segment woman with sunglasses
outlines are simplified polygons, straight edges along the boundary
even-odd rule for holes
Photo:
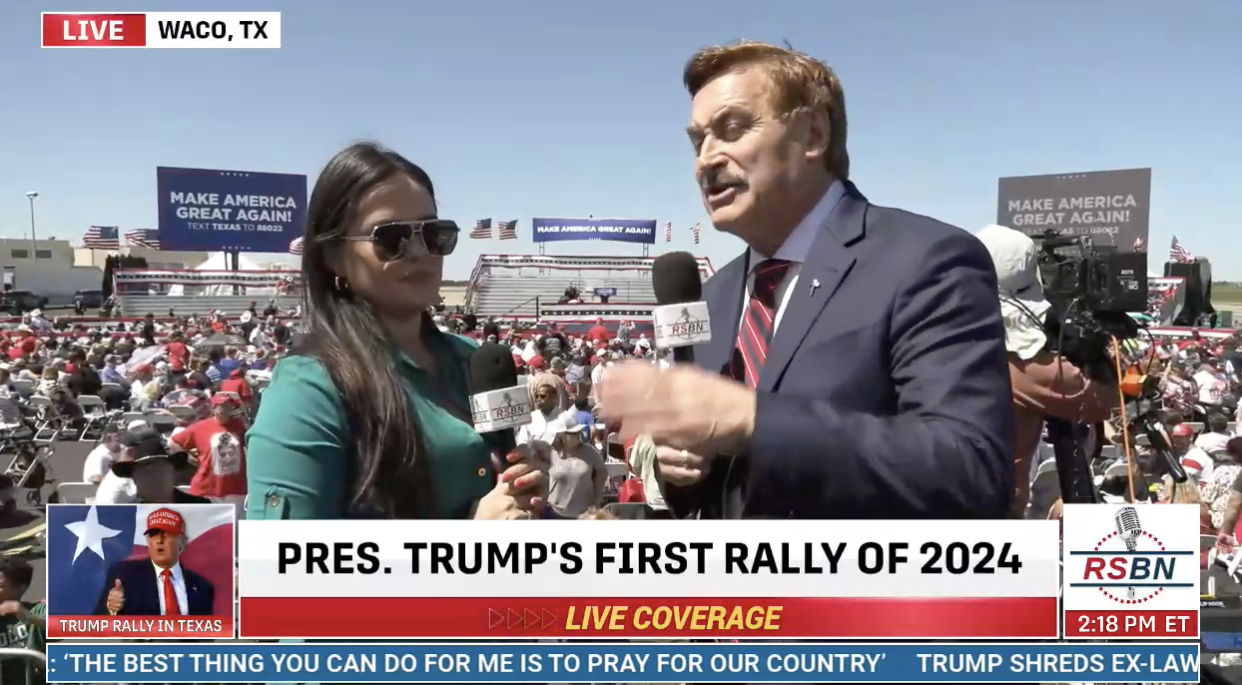
[[[439,299],[444,257],[453,252],[460,232],[455,222],[438,218],[433,182],[424,170],[392,151],[370,144],[356,144],[337,154],[321,172],[310,199],[303,252],[304,311],[310,330],[300,350],[277,365],[248,438],[248,517],[258,519],[421,518],[537,519],[547,491],[547,456],[526,447],[508,456],[508,464],[495,464],[471,422],[467,384],[468,359],[476,345],[470,340],[439,331],[428,311]]]

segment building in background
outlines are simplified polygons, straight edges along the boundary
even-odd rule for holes
[[[74,248],[74,265],[79,266],[90,266],[99,268],[101,273],[107,257],[117,255],[124,255],[145,258],[152,269],[193,269],[207,260],[211,254],[204,252],[186,252],[164,251],[138,246],[128,246],[117,250],[102,250],[80,247]]]

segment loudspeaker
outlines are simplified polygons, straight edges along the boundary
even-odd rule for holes
[[[1173,325],[1184,326],[1199,326],[1205,317],[1210,317],[1216,312],[1211,304],[1211,263],[1205,258],[1198,258],[1193,262],[1166,262],[1163,276],[1183,278],[1185,282],[1185,305]]]

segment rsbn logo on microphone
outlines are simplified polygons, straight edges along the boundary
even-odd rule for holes
[[[1168,623],[1192,622],[1186,612],[1194,611],[1192,630],[1197,635],[1200,572],[1199,549],[1200,506],[1194,505],[1092,505],[1066,505],[1063,524],[1064,606],[1067,636],[1090,636],[1101,637],[1131,635],[1149,637],[1173,636],[1169,632],[1183,633],[1180,627]]]

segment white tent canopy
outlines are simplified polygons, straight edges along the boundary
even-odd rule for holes
[[[229,265],[228,255],[224,252],[215,252],[210,254],[206,261],[194,268],[195,271],[232,271]],[[260,271],[264,270],[254,262],[244,253],[238,254],[238,270],[245,271]]]
[[[221,283],[198,286],[189,286],[188,292],[186,286],[179,284],[172,285],[169,289],[167,294],[171,296],[222,296],[234,294],[234,285]],[[204,272],[216,271],[225,272],[233,271],[226,252],[214,252],[202,263],[194,268],[193,271]],[[238,258],[238,271],[260,271],[264,270],[244,253],[239,253]],[[275,288],[259,288],[247,287],[245,295],[270,295],[275,294]]]

